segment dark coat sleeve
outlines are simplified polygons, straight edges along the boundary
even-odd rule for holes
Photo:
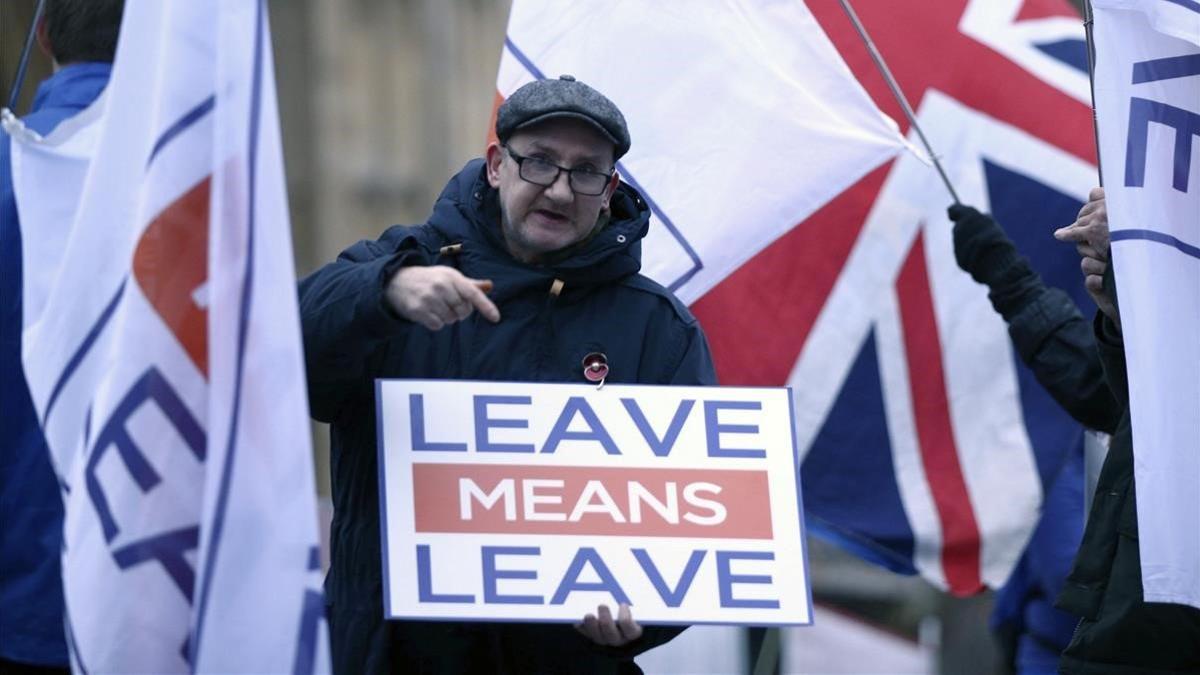
[[[669,375],[668,383],[675,385],[687,385],[714,386],[718,384],[715,368],[706,338],[698,323],[693,320],[685,329],[678,361]]]
[[[1074,419],[1090,428],[1112,433],[1120,416],[1120,409],[1107,382],[1091,324],[1081,314],[1071,299],[1060,290],[1042,286],[1039,293],[1031,298],[1009,317],[1009,333],[1022,361],[1028,365],[1039,382]]]
[[[383,343],[402,334],[411,324],[395,315],[386,305],[384,290],[387,281],[402,265],[425,264],[426,258],[409,228],[393,227],[376,241],[361,241],[342,252],[337,259],[302,279],[299,284],[299,299],[311,414],[315,419],[325,422],[333,421],[353,394],[364,386],[370,387],[370,362]]]

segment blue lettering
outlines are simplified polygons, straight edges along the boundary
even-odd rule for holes
[[[413,451],[444,451],[463,452],[467,451],[467,445],[463,443],[441,442],[430,442],[426,439],[424,406],[422,394],[410,394],[411,439]]]
[[[669,455],[679,435],[683,425],[695,402],[694,400],[685,399],[681,401],[666,431],[661,439],[658,438],[636,401],[628,397],[620,400],[656,457],[665,457]]]
[[[106,541],[111,543],[120,530],[116,523],[103,490],[97,477],[97,467],[109,448],[114,445],[127,470],[143,493],[147,493],[161,482],[161,476],[156,472],[129,433],[125,423],[148,401],[153,401],[176,429],[197,460],[204,462],[206,454],[205,432],[175,391],[169,385],[159,370],[151,367],[134,383],[98,434],[86,467],[85,483],[90,498],[100,521]]]
[[[1127,138],[1125,177],[1125,185],[1131,187],[1144,187],[1149,124],[1153,121],[1175,129],[1172,188],[1186,193],[1189,184],[1192,136],[1200,135],[1200,114],[1155,101],[1134,97],[1130,101],[1130,115]],[[1183,55],[1133,63],[1132,83],[1137,84],[1200,75],[1200,54]]]
[[[492,404],[525,405],[531,404],[531,398],[527,396],[474,396],[474,405],[476,451],[482,452],[534,453],[535,448],[532,444],[503,444],[489,442],[489,430],[493,428],[513,428],[522,429],[529,427],[528,421],[524,419],[493,419],[488,416],[488,406]]]
[[[417,556],[418,596],[419,602],[442,603],[463,603],[468,604],[476,602],[474,596],[467,594],[456,595],[452,594],[434,594],[432,590],[430,548],[428,544],[420,544],[416,546]]]
[[[1200,134],[1200,114],[1159,102],[1135,97],[1130,99],[1130,113],[1126,152],[1125,185],[1131,187],[1144,187],[1149,124],[1155,122],[1171,127],[1176,131],[1173,158],[1173,173],[1172,188],[1182,192],[1188,191],[1192,145],[1192,137]]]
[[[706,554],[705,550],[695,550],[691,553],[678,582],[674,589],[669,588],[661,574],[645,549],[630,549],[660,596],[668,607],[679,607],[685,597]]]
[[[590,406],[584,398],[575,396],[569,398],[540,452],[545,453],[553,453],[563,440],[594,441],[600,443],[608,455],[620,455],[620,451]],[[578,413],[590,428],[586,431],[569,431],[568,428]]]
[[[300,624],[297,634],[296,648],[292,671],[293,675],[312,675],[315,671],[318,640],[318,630],[321,622],[324,618],[324,602],[321,590],[305,589],[303,596]],[[309,551],[309,557],[307,569],[311,572],[319,572],[320,568],[319,548],[312,546]]]
[[[724,410],[761,410],[761,403],[754,401],[705,401],[704,404],[708,457],[763,458],[767,455],[765,449],[735,449],[722,447],[720,436],[724,433],[758,434],[758,425],[750,425],[720,424],[719,419],[719,411]]]
[[[490,604],[527,604],[540,605],[545,603],[541,595],[501,595],[497,590],[497,580],[502,579],[523,579],[536,580],[538,574],[533,570],[497,570],[496,565],[496,557],[502,555],[540,555],[540,547],[481,546],[484,593],[484,602]]]
[[[761,600],[737,599],[733,597],[733,584],[737,583],[746,584],[771,584],[773,578],[769,575],[736,575],[731,573],[731,561],[738,559],[749,560],[774,560],[774,553],[763,551],[716,551],[720,606],[730,608],[755,608],[776,609],[780,606],[778,600]]]
[[[160,563],[188,602],[192,600],[195,577],[194,569],[185,557],[185,553],[198,547],[199,526],[191,526],[146,538],[113,551],[112,555],[119,568],[124,569],[152,560]]]
[[[551,604],[562,605],[572,591],[600,591],[607,592],[619,603],[632,604],[629,598],[619,585],[609,569],[595,550],[590,547],[582,547],[578,551],[551,600]],[[590,565],[600,579],[596,582],[580,582],[579,577],[586,565]]]

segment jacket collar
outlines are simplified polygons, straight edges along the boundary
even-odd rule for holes
[[[84,108],[93,102],[108,83],[113,64],[102,62],[81,62],[65,66],[41,83],[37,90],[31,111],[35,111],[45,108],[67,107]]]
[[[508,273],[521,277],[531,276],[543,279],[563,279],[568,287],[591,286],[617,280],[640,271],[640,245],[648,230],[650,210],[636,189],[622,182],[610,203],[612,215],[608,223],[585,243],[562,260],[543,265],[531,265],[518,261],[509,254],[500,233],[500,214],[498,192],[487,183],[485,163],[482,159],[471,160],[448,184],[439,198],[429,222],[449,241],[466,243],[470,247],[485,247],[488,257],[500,263]]]

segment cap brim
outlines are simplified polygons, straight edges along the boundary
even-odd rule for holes
[[[553,111],[535,117],[525,121],[514,128],[512,133],[543,121],[554,118],[571,118],[580,120],[586,122],[598,131],[609,141],[613,144],[616,151],[620,153],[621,145],[619,141],[597,121],[588,115],[572,111]]]

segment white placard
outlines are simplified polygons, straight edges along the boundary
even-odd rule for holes
[[[386,617],[404,619],[575,622],[602,604],[631,603],[635,619],[643,623],[802,625],[811,623],[811,597],[808,583],[790,389],[780,388],[681,387],[404,380],[378,380],[377,399]]]

